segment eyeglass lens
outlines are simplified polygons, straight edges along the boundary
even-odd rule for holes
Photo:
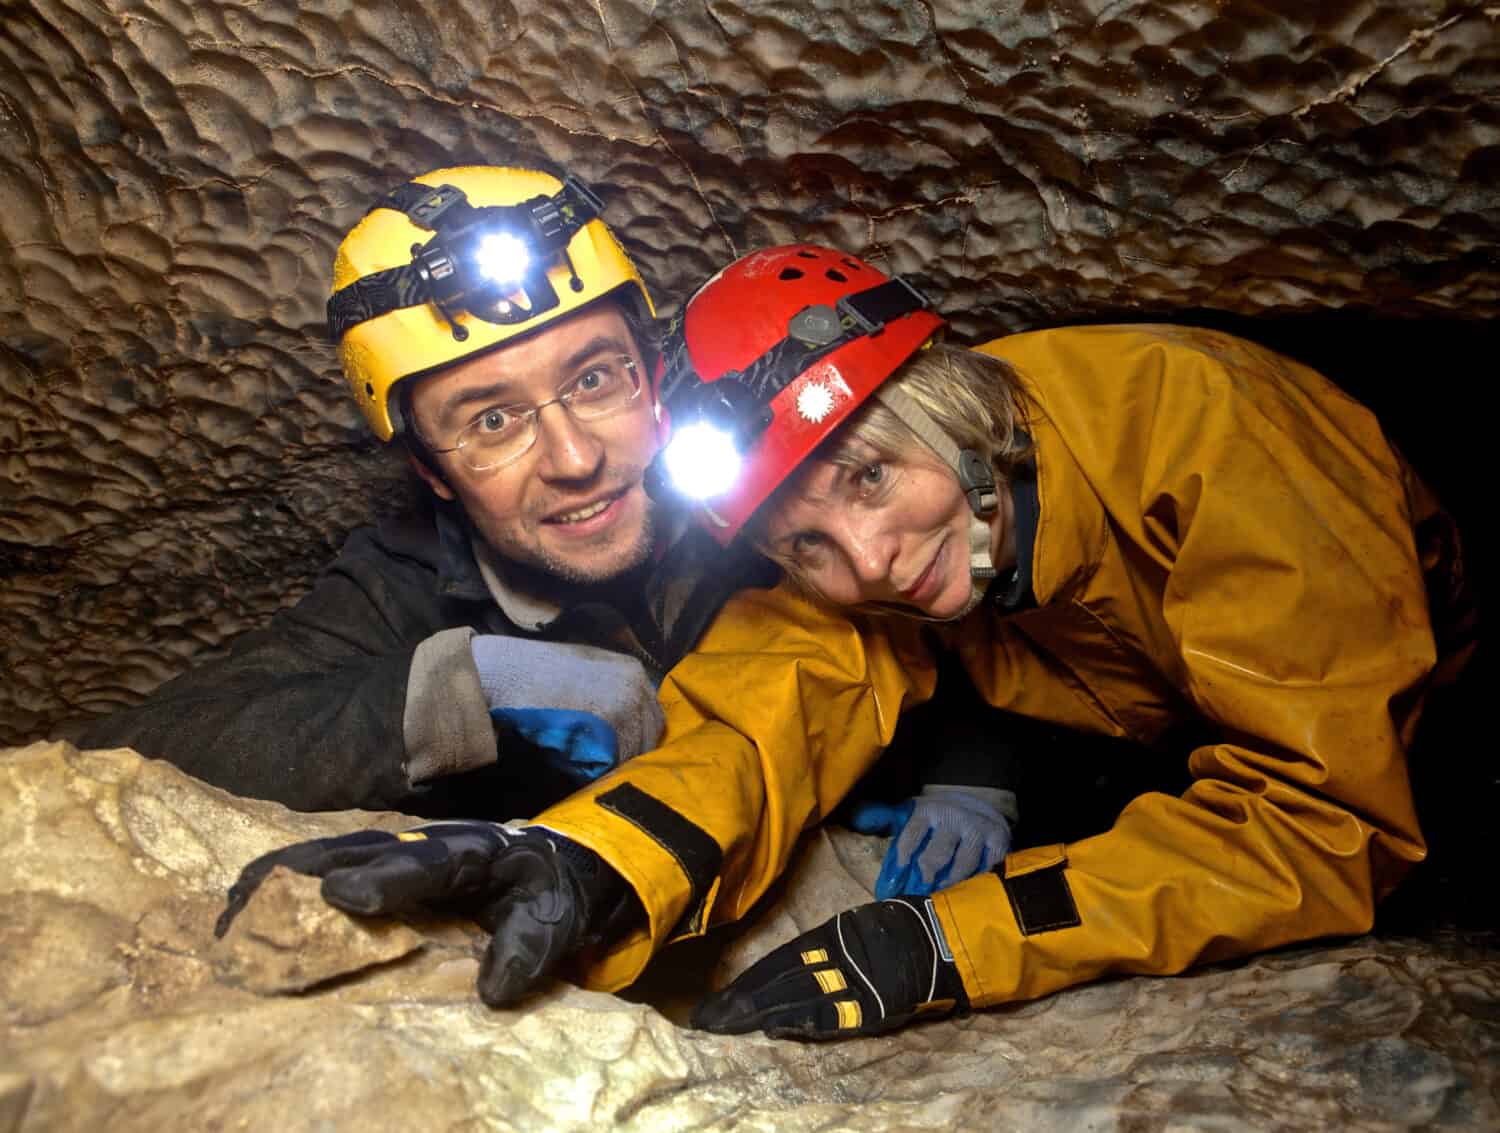
[[[478,471],[484,471],[518,458],[531,448],[537,436],[537,414],[555,401],[574,417],[581,420],[598,419],[622,410],[639,396],[640,382],[637,362],[627,354],[595,359],[560,387],[555,398],[535,406],[519,405],[493,406],[484,410],[460,431],[455,444],[470,467]]]

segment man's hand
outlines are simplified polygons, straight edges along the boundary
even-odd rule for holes
[[[705,998],[692,1013],[693,1026],[720,1034],[737,1034],[759,1029],[774,1037],[820,1040],[879,1034],[899,1027],[917,1017],[943,1017],[956,1009],[967,1010],[968,1001],[930,902],[905,897],[856,907],[769,953],[722,990]]]
[[[582,786],[614,768],[618,762],[617,737],[606,721],[592,713],[566,709],[522,708],[493,708],[490,713],[492,718],[539,748],[544,758],[576,786]]]
[[[655,684],[640,661],[631,655],[585,645],[497,635],[478,635],[469,642],[482,690],[493,717],[503,721],[540,746],[557,751],[567,764],[577,755],[583,756],[583,765],[598,761],[606,750],[611,765],[656,748],[665,726]],[[528,716],[527,712],[559,713],[551,718]],[[586,716],[595,718],[597,728],[582,718]]]
[[[483,821],[444,821],[396,834],[372,830],[300,843],[266,854],[247,865],[228,893],[227,903],[214,932],[221,937],[262,881],[277,865],[323,879],[322,894],[331,905],[358,915],[446,914],[468,916],[493,933],[477,979],[479,994],[489,1006],[507,1006],[544,987],[562,961],[585,946],[618,938],[640,914],[638,901],[619,874],[591,850],[538,826],[515,831]]]
[[[975,786],[935,786],[927,786],[917,798],[895,805],[871,802],[855,805],[849,823],[858,832],[894,836],[876,882],[875,896],[882,901],[900,894],[927,895],[999,865],[1009,851],[1012,842],[1011,823],[1015,817],[1015,797],[1012,792]]]

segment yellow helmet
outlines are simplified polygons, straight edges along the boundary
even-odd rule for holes
[[[403,428],[390,392],[401,380],[422,376],[538,330],[617,290],[644,322],[655,312],[641,275],[599,216],[603,203],[579,181],[521,168],[471,166],[433,170],[381,198],[343,240],[337,254],[328,312],[329,333],[338,346],[342,370],[368,423],[383,441]]]

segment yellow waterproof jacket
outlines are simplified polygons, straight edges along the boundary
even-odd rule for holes
[[[1164,973],[1316,936],[1368,931],[1376,902],[1425,851],[1408,784],[1405,749],[1438,658],[1424,584],[1447,596],[1459,579],[1452,524],[1384,438],[1372,414],[1309,369],[1227,334],[1165,326],[1054,329],[1004,338],[980,348],[1013,364],[1028,395],[1041,512],[1030,563],[1037,607],[1005,617],[986,605],[954,625],[848,617],[810,605],[785,588],[739,595],[660,689],[669,727],[663,742],[536,820],[595,849],[629,880],[648,912],[648,928],[586,963],[585,983],[612,990],[633,980],[660,944],[743,915],[783,869],[798,835],[829,812],[888,743],[901,710],[932,695],[932,636],[957,649],[976,685],[994,706],[1078,728],[1152,743],[1180,722],[1213,723],[1219,740],[1188,755],[1193,784],[1181,797],[1147,793],[1130,804],[1109,831],[1074,843],[1014,852],[1002,866],[934,896],[935,907],[973,1006],[1038,996],[1110,972]]]

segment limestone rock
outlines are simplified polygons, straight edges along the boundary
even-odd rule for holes
[[[868,891],[881,847],[856,835],[814,838],[765,911],[735,934],[665,953],[629,999],[562,986],[513,1011],[489,1011],[475,997],[477,929],[457,924],[362,926],[317,905],[315,883],[274,884],[245,908],[242,944],[257,936],[279,958],[269,967],[227,962],[211,931],[225,888],[247,860],[289,841],[368,827],[398,830],[413,820],[387,813],[295,814],[273,804],[236,799],[128,751],[80,752],[63,743],[0,751],[0,1128],[12,1133],[228,1129],[511,1130],[886,1130],[1079,1129],[1492,1130],[1500,1119],[1500,955],[1455,943],[1362,939],[1285,951],[1172,979],[1125,979],[1075,989],[1044,1000],[846,1044],[815,1045],[694,1033],[655,1005],[653,989],[669,985],[679,1002]]]
[[[321,900],[319,881],[277,867],[263,880],[254,897],[212,949],[212,964],[222,982],[262,993],[303,991],[327,981],[400,959],[423,947],[422,937],[405,925],[385,919],[362,921],[338,911]]]

